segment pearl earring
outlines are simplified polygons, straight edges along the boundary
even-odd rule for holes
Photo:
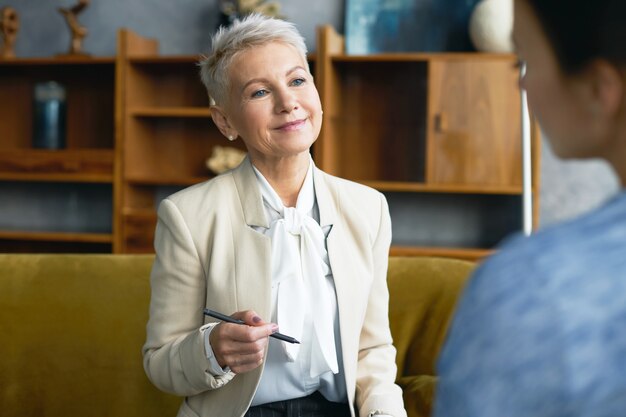
[[[229,141],[233,141],[237,138],[236,137],[232,135],[228,135],[228,137],[227,137]]]

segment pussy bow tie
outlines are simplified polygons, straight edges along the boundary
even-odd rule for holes
[[[334,320],[331,297],[332,277],[325,245],[325,235],[320,225],[306,213],[312,210],[314,201],[307,207],[285,208],[277,195],[271,196],[263,196],[266,203],[282,217],[272,222],[268,233],[272,242],[272,267],[273,281],[278,285],[277,314],[277,322],[281,332],[302,341],[305,311],[310,311],[313,316],[313,331],[311,339],[311,376],[315,377],[328,371],[338,372],[337,354],[334,333]],[[280,343],[290,361],[295,361],[300,351],[300,344]]]

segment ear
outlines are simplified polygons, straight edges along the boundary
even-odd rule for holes
[[[232,137],[237,138],[238,134],[236,130],[230,123],[226,114],[223,109],[219,106],[211,106],[211,115],[214,122],[222,134],[227,138]]]
[[[619,69],[609,62],[605,60],[596,60],[589,65],[585,71],[585,77],[588,82],[588,98],[590,107],[596,116],[612,118],[618,113],[623,105],[624,95],[624,78],[622,73]]]

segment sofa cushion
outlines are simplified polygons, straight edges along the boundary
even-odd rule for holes
[[[142,367],[141,347],[144,342],[150,293],[149,276],[153,256],[70,255],[0,255],[0,332],[2,339],[0,346],[0,415],[9,416],[175,416],[181,399],[160,392],[147,380]]]
[[[391,330],[397,352],[396,362],[398,367],[397,383],[403,388],[405,403],[409,416],[429,416],[435,388],[435,370],[436,360],[444,340],[455,306],[456,301],[462,290],[466,279],[474,267],[475,263],[454,259],[426,257],[391,257],[389,262],[388,281],[390,296],[389,316]]]

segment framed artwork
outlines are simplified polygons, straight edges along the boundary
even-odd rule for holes
[[[355,55],[388,52],[403,52],[416,51],[427,52],[470,51],[474,50],[468,34],[468,24],[471,13],[478,0],[346,0],[345,27],[346,53]]]

